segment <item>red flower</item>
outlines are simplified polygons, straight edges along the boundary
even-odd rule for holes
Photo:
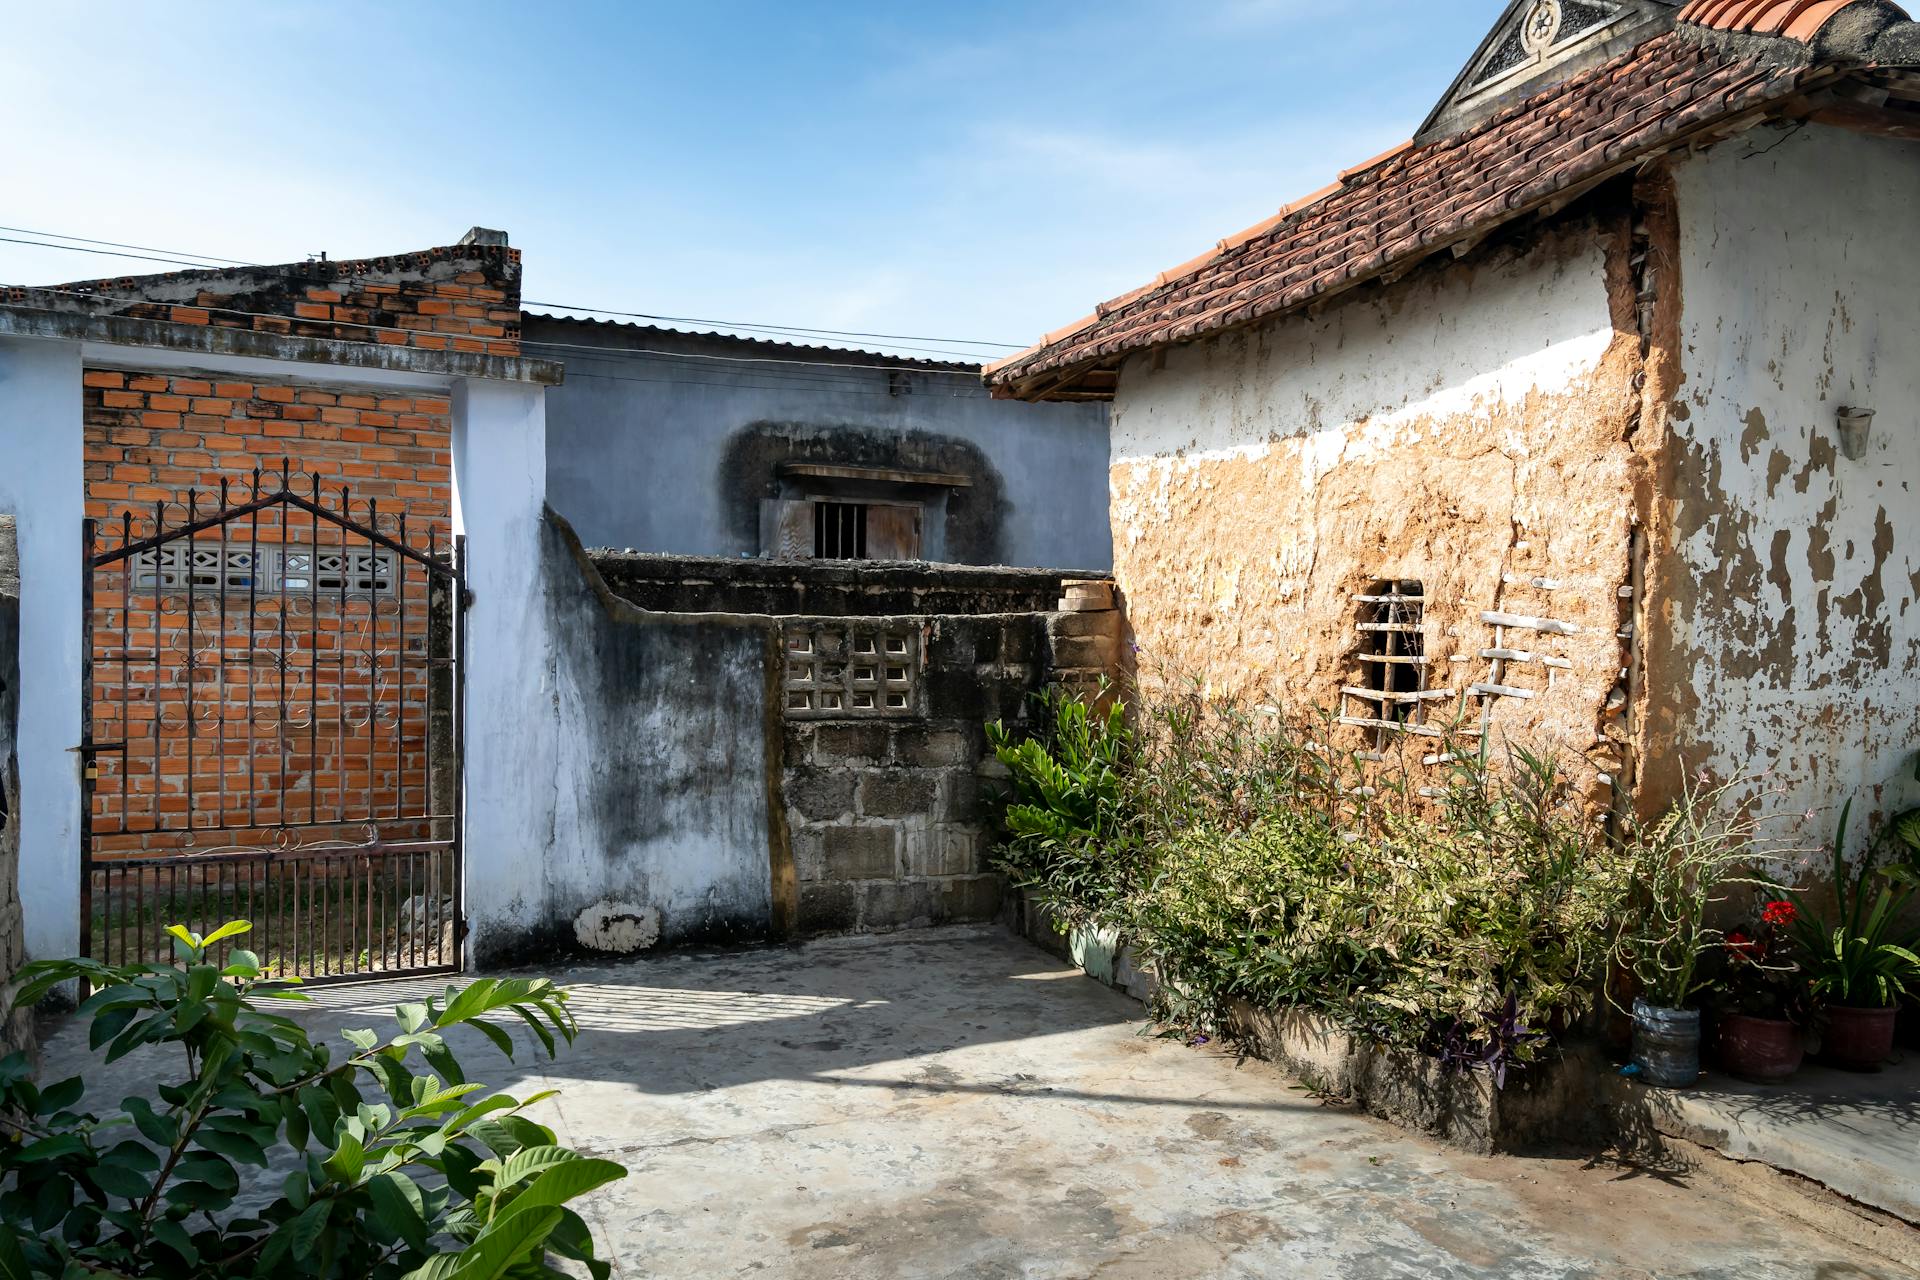
[[[1762,914],[1762,919],[1766,924],[1776,927],[1791,927],[1797,919],[1797,907],[1793,903],[1786,901],[1776,901],[1765,905]]]
[[[1727,935],[1725,943],[1727,949],[1737,957],[1750,960],[1761,951],[1761,945],[1742,931],[1736,930]]]

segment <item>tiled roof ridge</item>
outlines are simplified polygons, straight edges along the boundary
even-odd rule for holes
[[[1812,47],[1825,29],[1850,10],[1858,17],[1880,17],[1888,24],[1911,20],[1904,10],[1886,0],[1690,0],[1677,16],[1677,22],[1725,32],[1784,38]]]
[[[1496,223],[1527,202],[1580,183],[1633,150],[1658,144],[1664,131],[1685,132],[1746,111],[1786,81],[1796,84],[1820,62],[1802,45],[1744,34],[1736,43],[1773,45],[1762,55],[1749,48],[1722,47],[1725,38],[1696,24],[1659,35],[1511,105],[1466,130],[1417,146],[1405,144],[1343,174],[1339,180],[1135,290],[1100,305],[1091,316],[1045,336],[1037,346],[988,366],[984,374],[998,383],[1171,341],[1180,341],[1287,309],[1383,269],[1391,261],[1472,235],[1481,222]],[[1526,139],[1517,139],[1499,154],[1493,175],[1532,173],[1518,188],[1490,194],[1466,186],[1434,196],[1443,158],[1501,145],[1501,135],[1536,117],[1556,129],[1527,157]],[[1412,196],[1435,197],[1422,222],[1384,229],[1366,224],[1372,193],[1397,183],[1410,183]],[[1885,0],[1846,0],[1816,28],[1817,35],[1848,9],[1871,12],[1874,30],[1915,27]],[[1567,127],[1609,93],[1622,100],[1604,104],[1621,120],[1599,119],[1587,131]],[[1320,249],[1332,245],[1341,260],[1300,278]],[[1766,8],[1798,7],[1808,0],[1768,0]],[[1694,6],[1718,8],[1731,0],[1694,0]],[[1208,290],[1207,277],[1229,277]]]
[[[520,249],[499,245],[469,244],[437,247],[363,259],[310,261],[275,264],[235,264],[69,282],[47,287],[54,291],[83,292],[129,292],[159,284],[184,284],[259,272],[293,275],[316,281],[341,280],[406,271],[427,271],[435,262],[458,261],[489,261],[517,265],[522,257]]]

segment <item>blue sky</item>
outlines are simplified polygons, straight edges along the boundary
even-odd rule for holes
[[[656,313],[1026,343],[1409,136],[1502,9],[1501,0],[1217,0],[1213,3],[910,3],[898,1],[441,3],[436,0],[262,0],[40,5],[0,0],[8,31],[0,56],[12,119],[0,138],[0,224],[259,261],[361,256],[449,243],[473,223],[506,228],[525,253],[527,299]],[[0,243],[0,282],[42,283],[166,267]]]

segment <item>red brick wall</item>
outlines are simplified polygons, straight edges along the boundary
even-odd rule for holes
[[[366,260],[191,271],[78,282],[49,289],[0,288],[0,297],[22,304],[73,307],[136,318],[318,338],[508,356],[520,355],[520,252],[505,246],[467,245]]]
[[[129,586],[126,564],[94,572],[94,741],[129,743],[127,752],[100,755],[93,818],[105,848],[164,850],[262,842],[266,836],[232,834],[232,828],[321,821],[305,838],[360,838],[367,821],[428,813],[428,572],[402,561],[391,591],[377,598],[307,587],[281,595],[271,585],[162,591]],[[449,547],[451,498],[450,405],[445,397],[94,369],[85,373],[86,509],[102,526],[102,549],[120,544],[128,514],[134,540],[152,535],[158,501],[171,528],[186,520],[189,490],[202,517],[218,509],[223,479],[233,505],[253,499],[255,467],[263,469],[262,493],[277,491],[283,458],[289,462],[295,492],[308,497],[318,475],[324,508],[349,514],[410,546]],[[320,554],[371,549],[364,539],[303,511],[277,507],[223,526],[230,556],[255,549]],[[218,566],[219,531],[193,541]],[[193,835],[153,829],[187,826],[191,796]]]

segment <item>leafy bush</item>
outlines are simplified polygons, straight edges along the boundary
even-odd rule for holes
[[[1758,805],[1749,779],[1711,784],[1705,774],[1685,780],[1680,798],[1655,822],[1633,829],[1624,851],[1628,885],[1627,903],[1615,944],[1616,960],[1633,978],[1648,1003],[1671,1009],[1689,1009],[1710,978],[1706,962],[1725,946],[1724,906],[1737,888],[1768,890],[1774,886],[1749,870],[1767,855]]]
[[[1129,889],[1137,845],[1122,786],[1134,744],[1123,704],[1116,702],[1101,713],[1078,698],[1050,690],[1041,700],[1041,731],[1035,736],[1020,738],[998,721],[987,726],[988,739],[999,761],[1009,770],[1010,792],[1003,797],[1002,832],[998,863],[1018,885],[1031,888],[1070,919],[1098,914],[1121,900]]]
[[[1449,757],[1445,768],[1329,749],[1331,717],[1212,698],[1190,684],[1169,700],[1139,703],[1137,731],[1111,712],[1096,734],[1084,707],[1049,705],[1056,732],[1013,745],[995,737],[1017,782],[1004,861],[1023,883],[1043,886],[1071,918],[1095,917],[1121,928],[1164,979],[1162,1016],[1208,1030],[1232,1000],[1313,1009],[1373,1037],[1503,1071],[1546,1050],[1547,1036],[1587,1013],[1604,981],[1612,923],[1625,886],[1601,821],[1556,762],[1518,750],[1490,763],[1479,740],[1420,740],[1407,749]]]
[[[1621,888],[1615,866],[1556,769],[1530,756],[1511,775],[1468,763],[1436,808],[1376,804],[1369,824],[1347,825],[1307,804],[1280,807],[1244,831],[1203,828],[1155,849],[1153,877],[1132,918],[1139,944],[1166,978],[1215,1017],[1229,999],[1314,1010],[1374,1038],[1488,1066],[1503,1077],[1508,1061],[1532,1061],[1549,1045],[1543,1031],[1563,1028],[1590,1009],[1605,972],[1609,931]]]
[[[1811,980],[1811,993],[1816,1001],[1845,1006],[1884,1008],[1894,1005],[1920,983],[1920,938],[1903,920],[1916,895],[1912,868],[1899,864],[1879,865],[1881,849],[1906,839],[1913,814],[1895,819],[1850,872],[1845,849],[1852,804],[1843,807],[1833,848],[1834,910],[1831,916],[1805,911],[1797,922],[1796,937],[1804,951],[1803,965]]]
[[[86,982],[94,992],[82,1005],[91,1047],[111,1063],[144,1046],[178,1045],[182,1073],[157,1085],[157,1102],[136,1094],[104,1109],[87,1109],[84,1075],[37,1090],[23,1055],[0,1062],[0,1277],[166,1276],[173,1280],[295,1276],[432,1280],[556,1275],[548,1255],[577,1261],[597,1280],[610,1272],[569,1202],[626,1174],[618,1163],[581,1157],[521,1112],[548,1094],[520,1100],[469,1084],[444,1035],[471,1026],[511,1058],[513,1041],[489,1016],[516,1015],[551,1055],[577,1033],[565,992],[546,980],[482,980],[396,1011],[397,1030],[383,1039],[370,1029],[343,1032],[352,1050],[339,1057],[264,1003],[306,999],[287,983],[262,980],[258,957],[239,949],[217,963],[216,950],[251,927],[235,921],[205,937],[172,926],[179,965],[110,966],[81,958],[24,967],[19,1001],[31,1005],[62,983]],[[288,1170],[248,1208],[239,1165]]]

